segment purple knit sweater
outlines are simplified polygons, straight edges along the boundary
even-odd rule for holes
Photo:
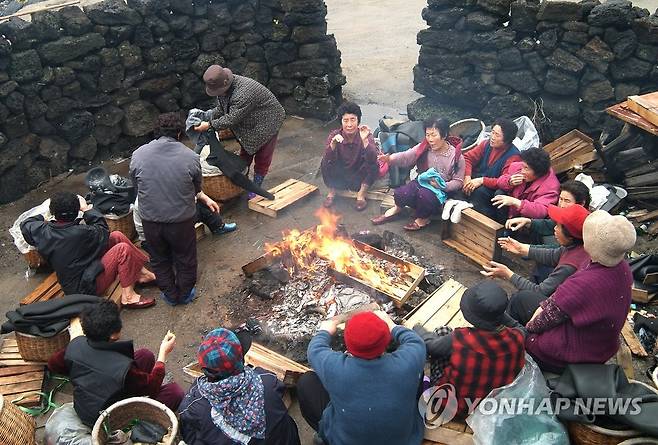
[[[615,354],[619,346],[619,335],[625,322],[631,302],[632,274],[627,262],[623,261],[613,267],[606,267],[598,263],[593,263],[574,274],[558,287],[552,297],[557,305],[568,317],[565,322],[541,333],[530,333],[526,340],[526,350],[548,364],[560,367],[570,363],[604,363]]]

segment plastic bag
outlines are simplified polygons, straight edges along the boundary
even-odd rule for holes
[[[539,135],[531,119],[526,116],[522,116],[513,120],[516,125],[517,125],[518,129],[516,137],[512,143],[521,151],[527,150],[527,149],[540,146],[540,140]],[[492,126],[486,126],[484,130],[479,135],[476,142],[478,145],[482,140],[487,140],[491,137]]]
[[[66,403],[55,410],[47,421],[45,427],[45,441],[46,445],[92,445],[91,428],[84,425],[77,415],[73,407],[73,403]]]
[[[547,403],[550,408],[549,392],[546,382],[539,368],[527,353],[525,366],[513,382],[508,385],[493,390],[480,403],[473,413],[466,419],[466,423],[470,426],[474,433],[474,442],[478,445],[507,445],[511,444],[520,445],[552,445],[569,444],[568,435],[564,427],[554,414],[548,414],[546,409],[539,409],[541,403]],[[536,412],[526,407],[533,407]]]
[[[35,248],[27,243],[24,238],[21,231],[20,226],[24,221],[30,217],[38,215],[43,215],[46,220],[52,219],[49,211],[50,199],[47,199],[41,204],[21,214],[9,230],[14,240],[14,243],[18,249],[22,254],[26,254],[31,250],[35,250]]]
[[[523,151],[535,147],[540,147],[540,142],[539,135],[531,119],[526,116],[522,116],[513,120],[518,128],[517,136],[512,143],[521,151]]]

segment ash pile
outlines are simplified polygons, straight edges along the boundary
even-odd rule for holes
[[[425,269],[425,277],[402,307],[396,308],[393,302],[384,295],[371,289],[352,285],[336,280],[329,269],[328,261],[316,258],[312,269],[295,270],[291,273],[285,258],[245,279],[240,291],[245,301],[261,300],[260,312],[252,315],[260,321],[268,340],[281,344],[288,350],[295,349],[295,344],[305,351],[306,345],[315,332],[320,322],[325,319],[338,316],[374,303],[391,315],[395,319],[400,319],[426,298],[444,282],[444,267],[433,263],[422,256],[416,255],[413,247],[402,237],[392,232],[385,231],[382,236],[369,232],[361,232],[354,234],[351,238],[376,248],[407,262],[413,263]],[[395,274],[395,270],[390,270],[390,274]],[[268,302],[268,308],[263,307]]]

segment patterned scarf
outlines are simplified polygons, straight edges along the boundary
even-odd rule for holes
[[[197,382],[201,395],[208,400],[211,406],[211,416],[214,424],[230,439],[245,445],[253,438],[265,439],[266,426],[264,392],[264,387],[260,377],[251,367],[245,367],[244,372],[216,382],[211,382],[204,376],[198,378]]]

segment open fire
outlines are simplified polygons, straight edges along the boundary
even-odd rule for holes
[[[423,268],[395,257],[365,244],[347,238],[339,229],[338,216],[323,208],[316,213],[321,223],[313,229],[304,231],[294,229],[284,234],[283,240],[274,244],[266,244],[267,257],[279,258],[291,276],[301,273],[308,275],[326,272],[339,281],[347,281],[347,284],[358,284],[375,290],[389,297],[398,307],[403,304],[424,277],[425,272]]]

